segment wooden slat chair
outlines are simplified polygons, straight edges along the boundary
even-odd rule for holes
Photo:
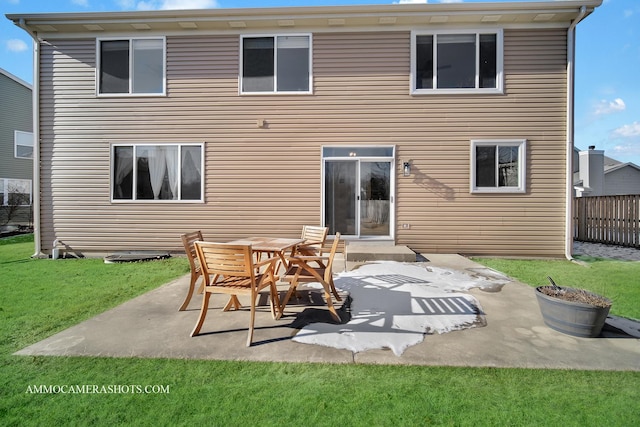
[[[191,272],[189,288],[184,301],[178,311],[184,311],[187,307],[192,297],[195,288],[195,284],[201,276],[201,272],[200,265],[198,260],[194,243],[197,241],[204,241],[201,231],[195,231],[188,233],[182,234],[181,237],[189,263]],[[202,283],[198,291],[198,294],[202,292],[204,284]]]
[[[211,294],[216,293],[235,295],[250,295],[250,323],[247,341],[247,346],[251,345],[253,336],[256,306],[256,300],[261,290],[269,287],[271,310],[274,318],[278,318],[279,306],[279,300],[276,285],[278,278],[274,273],[275,266],[278,258],[269,258],[254,264],[252,250],[250,245],[237,245],[221,243],[201,242],[195,242],[196,251],[201,266],[204,283],[204,295],[200,314],[197,322],[191,334],[192,337],[199,334],[208,310],[208,305]],[[263,273],[258,274],[256,269],[260,269]]]
[[[299,253],[307,255],[322,255],[322,251],[328,232],[328,227],[314,226],[304,225],[301,236],[306,241],[302,244],[298,245],[297,250]]]
[[[195,284],[202,274],[194,243],[198,241],[204,241],[203,236],[200,230],[183,234],[182,233],[181,237],[190,266],[191,274],[189,288],[184,301],[178,311],[184,311],[188,306],[195,290]],[[242,306],[235,295],[232,295],[224,309],[226,312],[232,308],[238,309]],[[202,282],[197,292],[202,294],[204,286],[204,282]]]
[[[288,258],[289,265],[288,269],[281,279],[290,283],[289,289],[282,302],[279,312],[278,319],[282,315],[287,303],[295,291],[299,283],[304,283],[319,282],[323,287],[328,308],[332,316],[336,321],[342,322],[333,305],[332,298],[332,293],[338,302],[342,300],[334,286],[332,267],[335,255],[340,242],[340,233],[336,233],[329,256],[307,255],[301,255],[293,256]]]

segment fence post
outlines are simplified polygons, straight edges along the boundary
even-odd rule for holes
[[[576,199],[577,201],[577,207],[576,212],[578,216],[577,220],[578,226],[578,236],[577,240],[581,241],[585,241],[587,236],[587,225],[586,204],[587,198],[581,197]]]

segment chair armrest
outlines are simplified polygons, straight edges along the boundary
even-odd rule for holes
[[[324,243],[321,241],[306,241],[297,245],[300,246],[306,246],[317,245],[321,245]]]
[[[280,260],[278,257],[270,257],[272,258],[267,258],[258,262],[253,264],[254,268],[258,268],[268,264],[274,264],[274,266],[276,262]]]

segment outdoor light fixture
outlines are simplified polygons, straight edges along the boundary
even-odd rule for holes
[[[403,164],[403,175],[406,177],[410,176],[411,172],[411,168],[410,161],[405,161]]]

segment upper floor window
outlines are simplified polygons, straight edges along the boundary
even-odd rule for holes
[[[526,160],[526,140],[473,140],[471,144],[471,192],[525,192],[526,188],[525,182]]]
[[[144,95],[163,95],[165,91],[165,38],[137,38],[135,39],[102,39],[97,41],[98,59],[98,95],[119,95],[123,94]]]
[[[33,133],[20,131],[15,130],[14,133],[14,150],[16,158],[27,159],[33,159],[33,152],[34,146]]]
[[[241,93],[311,93],[311,35],[287,35],[285,36],[244,36],[241,40]]]
[[[464,32],[440,32],[426,33],[414,32],[412,36],[412,93],[416,94],[431,93],[475,93],[479,92],[502,93],[502,82],[503,46],[501,29],[492,31]]]
[[[128,200],[203,201],[203,144],[115,144],[112,148],[112,199],[120,201]]]

